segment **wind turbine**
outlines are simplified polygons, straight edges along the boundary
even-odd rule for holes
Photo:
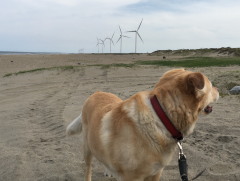
[[[135,52],[136,54],[137,44],[137,38],[138,36],[141,40],[143,43],[143,41],[139,33],[138,32],[139,28],[140,29],[143,19],[142,20],[139,25],[137,29],[138,30],[128,31],[126,32],[134,32],[135,34]]]
[[[122,31],[119,25],[120,35],[120,36],[117,42],[116,43],[120,40],[121,40],[120,43],[120,53],[122,53],[122,38],[124,37],[129,38],[129,37],[122,34]]]
[[[114,44],[113,40],[112,40],[115,33],[115,31],[110,39],[109,37],[105,38],[105,40],[109,40],[110,42],[110,54],[111,52],[111,44],[113,44],[114,46]]]
[[[98,47],[98,54],[99,52],[99,45],[102,43],[100,43],[98,38],[97,37],[97,42],[96,46]]]
[[[98,39],[100,42],[98,43],[102,45],[102,54],[103,52],[103,47],[105,47],[104,41],[106,40]]]

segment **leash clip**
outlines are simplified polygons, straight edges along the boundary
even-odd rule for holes
[[[184,155],[185,156],[183,153],[183,151],[182,142],[180,141],[178,141],[177,144],[179,148],[179,159],[180,157],[180,156]]]

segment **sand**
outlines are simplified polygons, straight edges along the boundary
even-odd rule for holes
[[[82,55],[0,55],[0,177],[0,181],[26,181],[39,180],[58,181],[83,180],[85,164],[83,160],[81,135],[66,137],[65,128],[74,118],[80,114],[83,102],[88,96],[96,91],[105,91],[113,93],[124,99],[139,91],[151,89],[165,71],[173,69],[169,67],[139,66],[131,68],[118,67],[104,68],[97,66],[86,66],[93,64],[128,63],[138,60],[146,60],[161,59],[161,57],[144,55]],[[225,86],[232,82],[240,84],[239,79],[240,66],[232,67],[213,67],[188,69],[202,72],[208,76],[215,84],[220,86],[223,95],[213,107],[213,112],[208,116],[200,117],[195,130],[193,134],[184,140],[183,147],[188,160],[189,170],[189,178],[191,179],[197,176],[196,181],[235,181],[240,180],[240,113],[240,95],[228,95]],[[178,151],[170,163],[165,169],[161,181],[180,181],[177,163]],[[63,66],[67,65],[80,66],[69,70],[53,69],[4,77],[5,74],[32,69]],[[107,178],[103,176],[103,168],[98,161],[94,160],[93,167],[93,181],[114,181],[114,178]]]

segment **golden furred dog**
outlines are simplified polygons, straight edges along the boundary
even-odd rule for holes
[[[217,88],[213,87],[211,82],[202,73],[187,71],[183,69],[175,69],[165,73],[160,79],[152,91],[145,91],[137,93],[125,101],[110,93],[97,92],[90,96],[84,104],[81,115],[74,120],[67,128],[67,134],[70,135],[82,132],[84,143],[84,157],[86,165],[85,181],[91,181],[91,161],[93,156],[99,160],[115,177],[121,181],[159,181],[162,170],[169,163],[177,145],[177,142],[163,124],[153,108],[150,99],[155,95],[159,103],[167,116],[171,121],[174,126],[184,137],[188,135],[193,131],[198,115],[202,112],[206,114],[210,113],[213,109],[208,105],[219,98],[219,94]]]

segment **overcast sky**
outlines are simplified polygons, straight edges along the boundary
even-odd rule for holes
[[[134,52],[135,38],[134,33],[128,33],[125,31],[137,29],[141,20],[143,19],[139,32],[144,42],[143,44],[138,38],[137,48],[137,52],[151,52],[161,49],[184,49],[207,48],[232,47],[240,47],[240,0],[1,0],[0,7],[0,51],[31,51],[54,52],[77,53],[81,48],[86,53],[98,53],[97,38],[104,39],[111,36],[115,32],[113,39],[115,44],[112,48],[112,52],[118,53],[120,50],[120,42],[116,43],[120,35],[119,28],[120,25],[124,34],[131,38],[123,38],[123,53],[129,53]],[[105,41],[104,53],[109,53],[109,41]],[[102,51],[100,46],[100,52]]]

